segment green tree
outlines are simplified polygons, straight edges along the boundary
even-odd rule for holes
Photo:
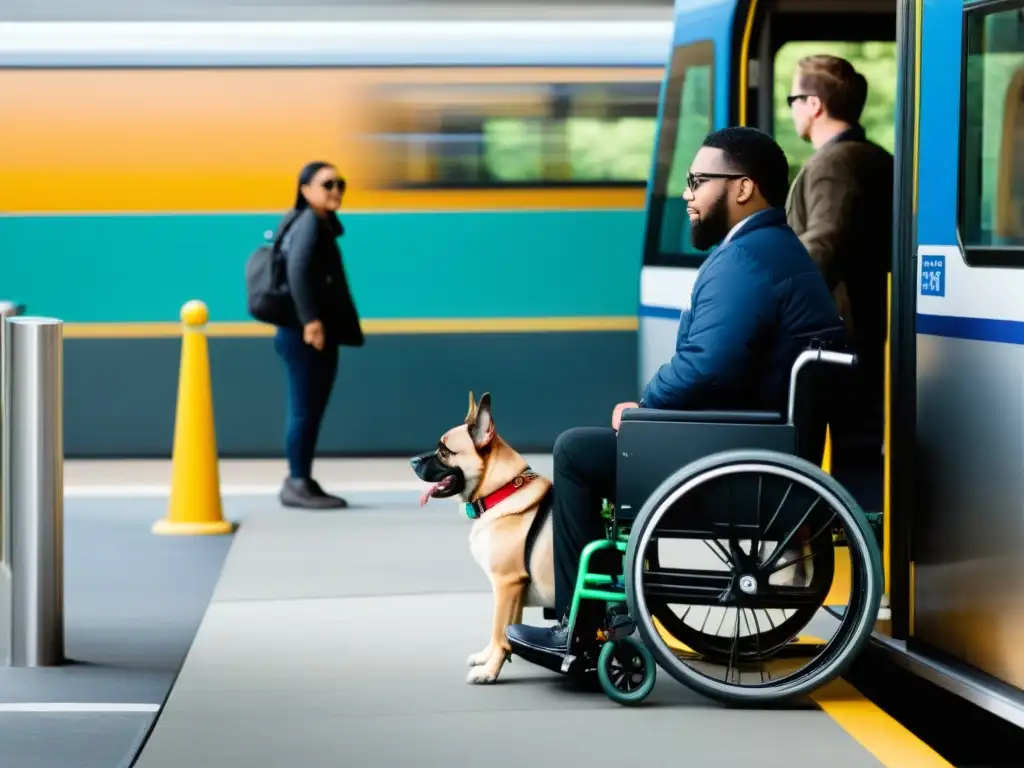
[[[861,123],[868,137],[889,151],[894,152],[897,82],[896,43],[875,41],[855,43],[832,41],[800,41],[785,44],[777,53],[774,64],[775,138],[787,154],[792,179],[814,151],[812,146],[798,137],[794,131],[790,109],[786,103],[797,62],[806,55],[831,54],[848,60],[865,78],[868,84],[868,96],[862,116]]]

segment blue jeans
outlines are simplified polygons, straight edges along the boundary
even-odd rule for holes
[[[338,347],[330,344],[320,351],[302,341],[302,327],[278,327],[274,340],[275,350],[284,362],[287,374],[288,402],[285,449],[291,478],[310,479],[315,451],[321,424],[336,377],[338,361]]]

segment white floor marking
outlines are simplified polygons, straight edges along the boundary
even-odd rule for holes
[[[14,703],[0,703],[0,714],[5,713],[153,713],[160,711],[160,704],[137,703],[45,702],[16,702]]]
[[[170,493],[170,484],[111,484],[109,485],[66,485],[64,491],[65,498],[151,498],[168,497]],[[325,492],[339,494],[354,493],[420,492],[427,486],[417,482],[381,482],[377,483],[346,483],[334,485],[324,484]],[[277,496],[281,488],[280,484],[241,484],[235,485],[227,484],[220,487],[222,497],[237,496]]]

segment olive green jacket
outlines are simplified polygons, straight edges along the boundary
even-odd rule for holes
[[[821,270],[836,300],[839,311],[862,352],[874,356],[883,354],[886,331],[887,274],[891,264],[893,187],[893,157],[885,149],[863,138],[863,133],[856,129],[820,147],[804,165],[793,182],[786,204],[787,220]]]

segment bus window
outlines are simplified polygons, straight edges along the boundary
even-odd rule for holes
[[[655,131],[659,87],[657,81],[612,83],[504,84],[433,86],[391,92],[384,96],[391,130],[380,136],[392,186],[428,188],[531,186],[645,186]]]
[[[868,138],[893,154],[895,143],[895,126],[897,63],[895,42],[881,41],[858,42],[818,41],[794,41],[783,45],[776,54],[774,65],[774,137],[785,152],[789,161],[791,182],[814,150],[810,143],[799,138],[793,128],[791,111],[786,102],[798,60],[806,56],[817,54],[833,55],[847,60],[864,76],[868,84],[867,100],[860,121]]]
[[[977,252],[972,256],[971,247],[1018,248],[1024,246],[1024,111],[1024,25],[1020,8],[989,13],[971,12],[966,20],[967,47],[962,156],[963,180],[960,232],[970,263],[980,265],[986,261]],[[1024,255],[1010,257],[1015,262],[1024,263]]]
[[[688,266],[703,257],[689,242],[689,221],[683,196],[689,166],[707,133],[713,130],[713,42],[701,41],[674,49],[670,66],[662,123],[659,138],[644,263],[649,266]]]

